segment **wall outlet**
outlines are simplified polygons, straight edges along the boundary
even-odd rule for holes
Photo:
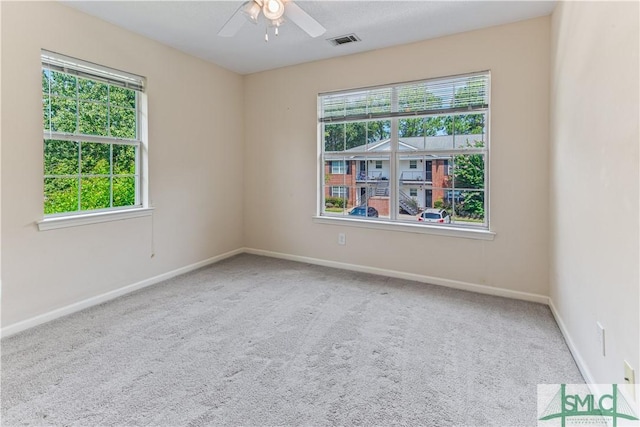
[[[603,326],[602,326],[600,322],[596,322],[597,330],[598,345],[600,349],[602,356],[605,357],[606,355],[605,334],[605,330]]]
[[[346,234],[344,233],[339,233],[338,236],[338,244],[341,245],[346,245]]]

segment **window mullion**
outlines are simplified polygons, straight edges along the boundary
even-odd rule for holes
[[[44,139],[51,140],[77,141],[81,139],[86,142],[91,142],[107,144],[113,143],[123,145],[133,145],[137,146],[142,142],[139,140],[130,140],[96,135],[76,134],[53,132],[44,132],[43,135]]]
[[[78,211],[81,211],[81,198],[82,178],[82,141],[78,141]]]
[[[110,171],[109,175],[110,181],[110,207],[113,207],[113,144],[110,144]]]
[[[76,122],[75,134],[79,134],[79,121],[80,116],[79,95],[79,84],[78,79],[79,78],[75,77],[75,97],[76,105],[75,124]]]
[[[399,192],[399,180],[397,163],[398,139],[398,118],[396,117],[391,118],[390,141],[389,176],[389,183],[390,189],[389,200],[389,214],[390,220],[397,220],[399,211],[399,204],[398,200]],[[398,87],[393,87],[391,91],[391,112],[398,112]]]

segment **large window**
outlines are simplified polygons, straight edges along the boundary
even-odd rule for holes
[[[141,117],[140,100],[143,87],[143,78],[50,52],[42,51],[42,91],[44,138],[44,214],[49,215],[65,215],[88,212],[115,210],[142,206],[141,183]]]
[[[322,176],[320,214],[326,216],[345,216],[358,206],[374,207],[379,216],[368,220],[418,223],[447,227],[488,228],[488,201],[487,170],[489,151],[488,135],[490,79],[489,71],[387,86],[324,94],[319,96],[320,156]],[[427,209],[445,210],[451,219],[450,223],[417,221]],[[333,195],[335,186],[345,187],[347,193],[357,195],[339,208],[326,200]],[[334,175],[334,164],[345,164],[338,177]]]

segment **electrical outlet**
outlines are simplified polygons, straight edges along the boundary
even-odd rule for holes
[[[339,233],[338,236],[338,244],[341,245],[346,245],[346,234],[344,233]]]
[[[635,371],[625,359],[624,364],[624,378],[628,393],[629,393],[634,400],[636,399],[635,388],[636,390],[635,377]]]
[[[599,323],[601,322],[596,322],[597,328],[598,345],[600,349],[601,353],[603,357],[606,357],[605,333],[605,331],[604,327]]]

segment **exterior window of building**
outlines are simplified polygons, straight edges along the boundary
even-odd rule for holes
[[[332,197],[336,197],[346,199],[348,198],[348,191],[347,187],[341,186],[332,186],[331,189],[331,195]]]
[[[331,173],[334,174],[345,174],[346,172],[346,162],[344,161],[332,161],[331,164]]]
[[[112,211],[142,207],[142,142],[141,134],[142,118],[140,104],[144,86],[144,79],[138,76],[42,50],[41,67],[44,139],[44,216],[66,216],[90,212]]]
[[[416,216],[428,208],[445,209],[451,217],[451,223],[434,223],[419,221],[420,226],[489,228],[487,172],[489,154],[490,72],[479,72],[471,74],[319,95],[320,157],[321,164],[332,164],[331,168],[322,168],[319,216],[352,216],[348,215],[355,206],[373,207],[378,215],[367,221],[416,222]],[[330,187],[340,184],[357,196],[339,211],[325,209],[325,198],[333,193]],[[344,176],[339,184],[333,177],[327,176],[336,162],[353,163],[352,173],[343,165]]]

